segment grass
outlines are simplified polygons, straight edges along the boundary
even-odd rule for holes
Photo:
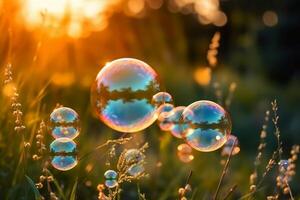
[[[215,199],[295,199],[300,198],[299,177],[296,171],[299,146],[286,147],[284,138],[288,138],[287,130],[280,130],[281,121],[290,120],[279,117],[279,100],[272,101],[270,108],[264,103],[265,113],[255,113],[255,117],[262,119],[255,122],[262,127],[260,131],[255,127],[250,126],[243,117],[251,114],[251,108],[243,109],[244,102],[255,101],[253,89],[242,77],[236,77],[237,73],[226,70],[226,65],[219,61],[217,57],[220,53],[219,46],[222,42],[221,32],[216,32],[201,48],[200,52],[207,52],[207,60],[197,60],[197,64],[189,62],[187,40],[181,20],[176,14],[166,17],[165,14],[155,13],[148,25],[138,21],[133,22],[125,18],[112,18],[110,28],[99,37],[94,36],[76,40],[65,37],[53,39],[47,36],[44,31],[30,34],[18,26],[7,16],[0,19],[0,29],[4,39],[0,41],[0,56],[3,75],[0,79],[3,83],[1,90],[0,108],[0,199],[49,199],[53,200],[96,199],[108,200],[125,199],[157,199],[161,200],[176,199],[184,200]],[[168,133],[160,131],[156,124],[139,133],[133,134],[120,134],[108,128],[94,116],[90,104],[90,86],[100,66],[110,60],[123,56],[137,57],[154,65],[172,94],[177,104],[188,104],[199,99],[210,99],[224,106],[231,114],[234,127],[234,133],[241,141],[241,152],[236,155],[230,155],[226,158],[222,157],[219,150],[211,153],[192,152],[195,158],[192,162],[184,163],[177,158],[177,147],[182,141],[174,138]],[[73,169],[65,172],[59,171],[52,167],[49,145],[53,139],[48,130],[50,114],[54,108],[62,104],[79,112],[81,123],[81,134],[75,141],[78,147],[78,165]],[[139,149],[145,156],[141,164],[145,167],[145,171],[137,176],[128,176],[127,171],[134,163],[125,163],[124,156],[127,149]],[[108,168],[118,172],[118,185],[115,189],[105,187],[103,174]],[[194,65],[199,65],[204,62],[207,81],[196,84],[193,78]],[[278,164],[283,158],[289,161],[289,167],[285,170]],[[168,22],[167,31],[157,24],[164,22]],[[135,37],[134,31],[141,33],[144,37]],[[251,135],[245,135],[242,130],[250,130]],[[26,41],[20,37],[26,33]],[[260,87],[261,82],[257,85],[252,81],[256,88]],[[8,14],[1,12],[1,17]],[[167,33],[171,29],[174,34]]]

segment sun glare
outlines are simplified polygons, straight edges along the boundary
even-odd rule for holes
[[[51,35],[56,36],[67,35],[71,37],[76,38],[88,35],[92,31],[98,31],[102,30],[106,27],[109,13],[109,9],[121,0],[51,0],[26,0],[24,1],[20,1],[21,9],[20,13],[25,22],[26,27],[30,29],[34,29],[43,27],[49,31]]]

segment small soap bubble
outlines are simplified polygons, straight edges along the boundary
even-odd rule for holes
[[[139,163],[145,159],[145,156],[140,150],[136,149],[130,149],[126,151],[124,155],[125,160],[127,164],[130,164]]]
[[[76,152],[76,143],[72,140],[68,138],[57,138],[59,139],[55,139],[50,145],[50,150],[52,154],[75,154]]]
[[[65,137],[72,139],[76,138],[79,135],[80,129],[79,115],[72,109],[67,107],[61,107],[54,109],[52,113],[50,115],[50,127],[51,133],[54,138],[58,138]]]
[[[51,163],[53,167],[57,169],[62,171],[66,171],[71,169],[75,167],[78,164],[77,157],[73,155],[58,155],[53,157]]]
[[[78,163],[76,153],[76,143],[72,140],[68,138],[58,138],[53,141],[50,145],[50,150],[53,157],[51,161],[52,166],[57,169],[62,171],[66,171],[71,169],[75,167]]]
[[[109,188],[113,188],[117,186],[118,185],[117,178],[118,175],[116,171],[112,170],[107,170],[104,174],[105,181],[105,185]]]
[[[170,131],[172,135],[178,138],[183,138],[185,130],[188,128],[188,124],[183,121],[183,119],[182,114],[186,107],[182,106],[180,106],[173,109],[168,116],[168,120],[170,121],[172,125],[171,126]]]
[[[227,138],[227,140],[222,149],[221,155],[224,156],[229,156],[231,152],[232,146],[233,148],[232,155],[235,155],[239,153],[240,151],[239,142],[236,136],[235,136],[231,134]]]
[[[144,165],[142,163],[138,163],[136,164],[135,164],[131,166],[128,168],[127,173],[132,176],[136,177],[143,173],[145,170]]]
[[[227,140],[227,136],[231,133],[231,122],[229,114],[219,105],[211,101],[202,100],[193,103],[186,108],[183,113],[183,121],[189,125],[185,132],[185,139],[188,144],[193,148],[199,151],[205,152],[209,152],[214,151],[220,148],[225,144]]]
[[[166,103],[166,104],[161,105],[158,109],[158,124],[161,130],[164,131],[169,131],[172,125],[172,123],[169,119],[168,116],[169,116],[171,111],[173,110],[174,106],[171,104]]]
[[[130,166],[127,171],[128,174],[135,177],[139,175],[145,171],[144,166],[144,162],[145,156],[140,150],[136,149],[130,149],[126,151],[124,155],[124,158],[127,165]]]
[[[177,148],[177,155],[180,160],[185,163],[191,162],[194,158],[194,157],[192,153],[192,149],[189,145],[185,144],[180,144]]]
[[[168,113],[174,109],[174,105],[172,104],[166,103],[158,107],[157,112],[158,117],[158,121],[159,121],[168,115]]]
[[[91,95],[92,106],[100,120],[103,121],[106,125],[115,130],[128,133],[137,132],[143,130],[151,125],[157,118],[156,111],[158,107],[152,103],[152,97],[160,91],[160,85],[157,73],[147,64],[139,60],[131,58],[121,58],[108,63],[101,69],[97,76],[92,88]]]
[[[159,92],[153,96],[152,100],[153,104],[157,106],[158,107],[159,107],[164,104],[166,103],[173,104],[173,99],[171,95],[169,93],[165,92]]]

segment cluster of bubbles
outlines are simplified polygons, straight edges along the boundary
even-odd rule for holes
[[[79,118],[78,114],[72,109],[67,107],[60,107],[53,110],[53,111],[50,115],[50,130],[52,135],[55,139],[50,145],[50,151],[53,157],[51,163],[53,167],[59,170],[64,171],[70,170],[76,166],[78,162],[76,153],[77,145],[73,140],[80,134]]]
[[[219,105],[211,101],[203,100],[195,102],[186,107],[182,106],[174,107],[172,96],[166,92],[161,92],[161,88],[157,73],[147,64],[142,61],[131,58],[121,58],[108,63],[99,72],[93,85],[91,93],[92,105],[96,113],[100,120],[113,129],[121,132],[130,133],[137,132],[145,129],[157,120],[160,128],[164,131],[169,131],[174,137],[183,139],[189,146],[196,150],[203,152],[209,152],[214,151],[220,148],[226,143],[231,132],[231,122],[229,114]]]
[[[144,164],[145,155],[138,149],[128,149],[130,150],[126,150],[125,154],[124,152],[124,157],[125,163],[128,167],[127,171],[126,169],[128,175],[135,177],[139,176],[141,174],[145,171]]]

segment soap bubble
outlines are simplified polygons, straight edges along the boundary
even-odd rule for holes
[[[104,174],[105,181],[105,185],[109,188],[113,188],[117,186],[118,185],[117,178],[118,175],[116,171],[112,170],[107,170]]]
[[[173,103],[173,99],[171,95],[169,93],[165,92],[159,92],[153,96],[152,99],[152,103],[158,107],[166,103],[172,104]]]
[[[173,104],[166,103],[162,105],[157,109],[158,120],[160,120],[162,118],[167,116],[169,112],[173,110],[174,106]]]
[[[66,171],[71,169],[75,167],[78,164],[77,157],[73,155],[58,155],[53,157],[51,163],[53,167],[57,169],[62,171]]]
[[[139,163],[145,159],[145,156],[140,150],[136,149],[128,149],[130,150],[126,150],[125,154],[124,152],[124,157],[127,164],[130,164]]]
[[[183,113],[183,122],[188,123],[188,127],[185,133],[185,138],[187,143],[193,148],[199,151],[210,152],[218,149],[224,145],[227,139],[227,137],[231,132],[231,122],[229,114],[219,105],[215,103],[210,101],[202,100],[193,103],[186,108]]]
[[[98,117],[107,125],[113,129],[122,132],[138,132],[150,126],[157,118],[156,112],[157,106],[152,103],[152,97],[160,91],[160,84],[156,72],[148,65],[140,60],[129,58],[121,58],[123,59],[118,59],[106,64],[98,74],[92,88],[91,95],[92,105]]]
[[[140,163],[138,163],[133,165],[132,165],[128,168],[127,173],[132,176],[135,177],[139,176],[141,174],[145,171],[144,165]]]
[[[79,134],[80,131],[79,118],[78,114],[72,109],[67,107],[59,107],[61,108],[54,109],[52,113],[50,115],[50,127],[52,135],[54,138],[58,138],[65,137],[72,139],[76,138]]]
[[[51,153],[53,156],[51,163],[53,167],[57,169],[62,171],[66,171],[71,169],[75,167],[78,163],[76,153],[76,143],[72,140],[68,138],[58,138],[53,141],[50,145],[50,149]]]
[[[185,163],[191,162],[194,158],[194,157],[192,153],[192,149],[189,145],[185,144],[180,144],[177,148],[177,155],[180,160]]]
[[[50,150],[52,154],[75,154],[76,152],[76,143],[72,140],[68,138],[57,138],[59,139],[55,139],[50,145]]]
[[[178,138],[182,138],[184,134],[184,131],[188,128],[188,124],[187,124],[183,121],[182,114],[186,107],[182,106],[181,106],[174,108],[169,114],[167,118],[171,123],[170,131],[172,135]]]
[[[172,125],[172,123],[169,119],[168,117],[171,111],[173,110],[174,106],[171,104],[167,103],[162,105],[158,108],[158,124],[161,130],[164,131],[169,131]]]
[[[145,155],[139,150],[137,149],[128,149],[130,150],[126,150],[125,154],[124,152],[124,157],[126,164],[130,167],[127,169],[127,173],[130,175],[135,177],[139,175],[145,171],[144,164]]]
[[[231,134],[227,138],[227,140],[222,149],[221,155],[224,156],[229,156],[231,152],[232,146],[233,148],[232,155],[235,155],[239,153],[240,151],[239,142],[236,136],[235,136]]]

